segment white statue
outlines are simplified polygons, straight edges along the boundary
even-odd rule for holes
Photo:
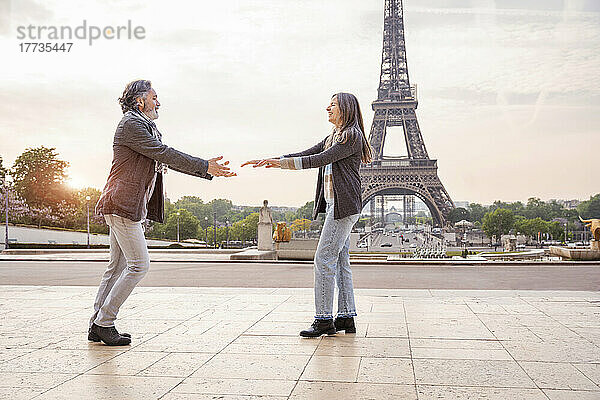
[[[263,205],[264,206],[260,209],[259,216],[259,224],[263,223],[267,223],[271,225],[273,224],[272,215],[270,210],[268,207],[268,200],[264,200]]]
[[[273,220],[271,212],[268,206],[268,200],[264,200],[263,206],[260,210],[259,214],[258,229],[258,250],[264,250],[268,251],[273,250],[273,246],[272,231]]]

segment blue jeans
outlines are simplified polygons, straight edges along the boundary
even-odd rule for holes
[[[336,280],[338,289],[338,304],[337,317],[348,317],[357,316],[353,292],[352,273],[350,267],[349,255],[350,233],[352,228],[359,218],[359,214],[352,215],[338,220],[334,220],[334,205],[328,202],[326,210],[326,217],[315,256],[314,266],[315,286],[315,306],[316,310],[315,319],[333,319],[333,303]]]

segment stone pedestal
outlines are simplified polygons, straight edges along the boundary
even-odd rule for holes
[[[315,255],[319,240],[317,239],[294,239],[289,242],[276,242],[277,259],[283,259],[308,260],[313,260]]]
[[[272,227],[272,223],[264,223],[262,222],[258,224],[258,250],[263,251],[269,251],[273,250]]]
[[[595,240],[591,239],[593,240],[590,240],[590,246],[591,250],[598,251],[600,251],[600,241]]]

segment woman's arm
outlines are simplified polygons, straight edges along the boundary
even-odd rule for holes
[[[335,142],[330,148],[324,151],[311,155],[296,157],[284,157],[278,161],[282,169],[297,169],[318,168],[332,163],[348,157],[357,151],[357,145],[360,145],[361,136],[356,134],[356,132],[349,133],[347,141],[344,143]]]
[[[326,139],[326,138],[314,146],[308,149],[301,152],[284,155],[283,157],[287,158],[292,157],[298,157],[311,155],[316,154],[322,151],[323,150]]]
[[[316,154],[322,151],[324,147],[325,141],[328,139],[326,138],[319,143],[312,147],[308,149],[298,153],[294,153],[283,156],[279,158],[269,158],[258,160],[251,160],[247,161],[240,166],[253,165],[254,168],[265,166],[268,168],[282,168],[279,161],[287,158],[307,156]]]

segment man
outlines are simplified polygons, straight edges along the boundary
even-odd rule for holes
[[[95,302],[87,339],[96,342],[101,341],[108,345],[130,345],[131,335],[125,333],[121,334],[115,329],[115,321],[120,307],[149,269],[149,256],[142,225],[145,218],[158,222],[164,222],[164,198],[162,174],[166,166],[176,171],[210,180],[214,176],[230,177],[235,175],[227,166],[229,162],[219,163],[222,157],[217,157],[207,161],[184,153],[162,144],[161,135],[153,121],[158,118],[159,101],[150,81],[136,80],[127,85],[119,101],[124,115],[117,127],[113,143],[113,161],[106,185],[96,206],[96,213],[103,215],[110,228],[110,261],[101,281]]]

